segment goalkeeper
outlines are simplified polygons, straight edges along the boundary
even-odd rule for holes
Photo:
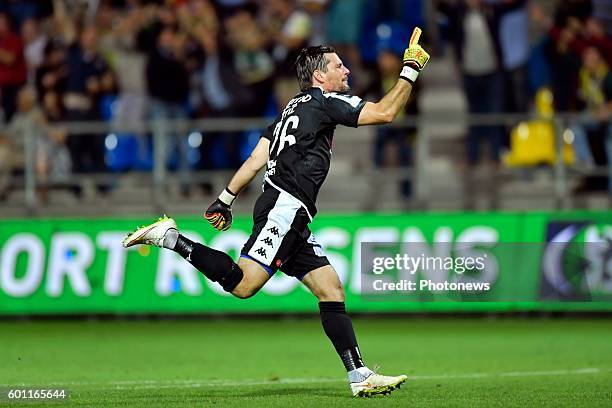
[[[177,252],[209,279],[218,283],[227,291],[239,298],[252,297],[279,270],[300,280],[318,299],[323,328],[339,355],[347,371],[351,390],[355,397],[389,393],[405,381],[407,376],[384,376],[373,372],[364,365],[350,318],[346,315],[344,290],[337,274],[313,236],[308,226],[317,213],[316,198],[329,170],[333,135],[336,125],[355,126],[390,123],[406,103],[419,73],[428,62],[429,56],[418,43],[421,30],[415,28],[403,58],[404,64],[394,87],[376,104],[348,94],[348,71],[333,48],[324,46],[307,47],[302,50],[296,60],[296,69],[301,90],[263,133],[257,145],[218,198],[206,211],[204,217],[217,229],[223,231],[230,228],[232,221],[231,206],[239,192],[266,166],[262,193],[254,206],[252,234],[242,249],[239,261],[235,263],[229,255],[192,241],[180,234],[173,219],[165,217],[130,234],[123,242],[124,247],[140,244],[153,245]]]

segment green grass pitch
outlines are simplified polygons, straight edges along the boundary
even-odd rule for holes
[[[350,396],[342,366],[321,328],[319,320],[313,317],[293,319],[227,319],[136,321],[0,321],[0,386],[5,394],[8,387],[23,388],[68,387],[72,396],[62,404],[73,406],[127,407],[232,406],[296,407],[303,406],[329,407],[340,406],[455,406],[459,407],[612,406],[612,323],[609,319],[469,318],[358,318],[354,322],[361,348],[368,366],[381,365],[381,373],[409,375],[409,381],[391,395],[365,399],[355,399]],[[11,403],[2,395],[0,405],[31,406],[59,406],[49,402]]]

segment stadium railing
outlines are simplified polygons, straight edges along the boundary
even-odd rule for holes
[[[575,114],[556,114],[551,118],[543,118],[538,116],[521,114],[495,114],[469,115],[453,112],[448,114],[441,113],[406,117],[386,126],[397,128],[417,127],[417,135],[414,148],[416,159],[414,169],[400,169],[402,177],[407,175],[415,183],[415,196],[420,207],[427,208],[431,199],[429,174],[427,170],[433,144],[437,143],[434,126],[439,124],[463,126],[502,126],[510,128],[530,120],[537,120],[552,125],[554,132],[556,158],[550,167],[554,175],[554,191],[555,207],[559,209],[569,208],[568,172],[576,171],[583,175],[593,175],[608,176],[612,169],[612,165],[589,168],[580,168],[568,165],[563,161],[564,147],[567,142],[567,130],[570,124],[580,123],[585,118]],[[173,132],[182,133],[195,129],[202,133],[262,129],[270,123],[267,118],[210,119],[201,120],[155,120],[120,127],[108,122],[66,122],[53,125],[63,127],[70,135],[131,133],[151,134],[153,143],[153,166],[149,176],[153,195],[153,212],[163,212],[165,207],[168,172],[166,166],[167,142],[166,138]],[[33,129],[25,127],[24,153],[25,161],[22,177],[16,177],[12,184],[24,189],[24,212],[28,215],[38,214],[40,208],[37,197],[37,187],[41,184],[36,175],[36,143]],[[104,173],[102,174],[79,174],[72,177],[66,184],[77,184],[85,178],[102,182],[118,178],[118,173]],[[217,170],[205,170],[209,175]],[[194,179],[198,181],[198,173]],[[608,191],[611,198],[612,191]]]

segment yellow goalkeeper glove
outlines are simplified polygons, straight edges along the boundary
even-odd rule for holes
[[[400,78],[404,79],[414,84],[420,72],[427,64],[430,58],[429,54],[418,44],[419,39],[422,32],[419,27],[415,27],[411,36],[409,43],[409,47],[405,50],[403,58],[403,68],[400,74]]]

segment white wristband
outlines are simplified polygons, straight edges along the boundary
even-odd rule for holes
[[[236,195],[232,194],[227,188],[219,195],[218,199],[225,204],[229,206],[231,206],[233,203],[236,197]]]
[[[419,71],[416,70],[407,65],[404,65],[400,74],[400,77],[412,83],[414,83],[419,75]]]

